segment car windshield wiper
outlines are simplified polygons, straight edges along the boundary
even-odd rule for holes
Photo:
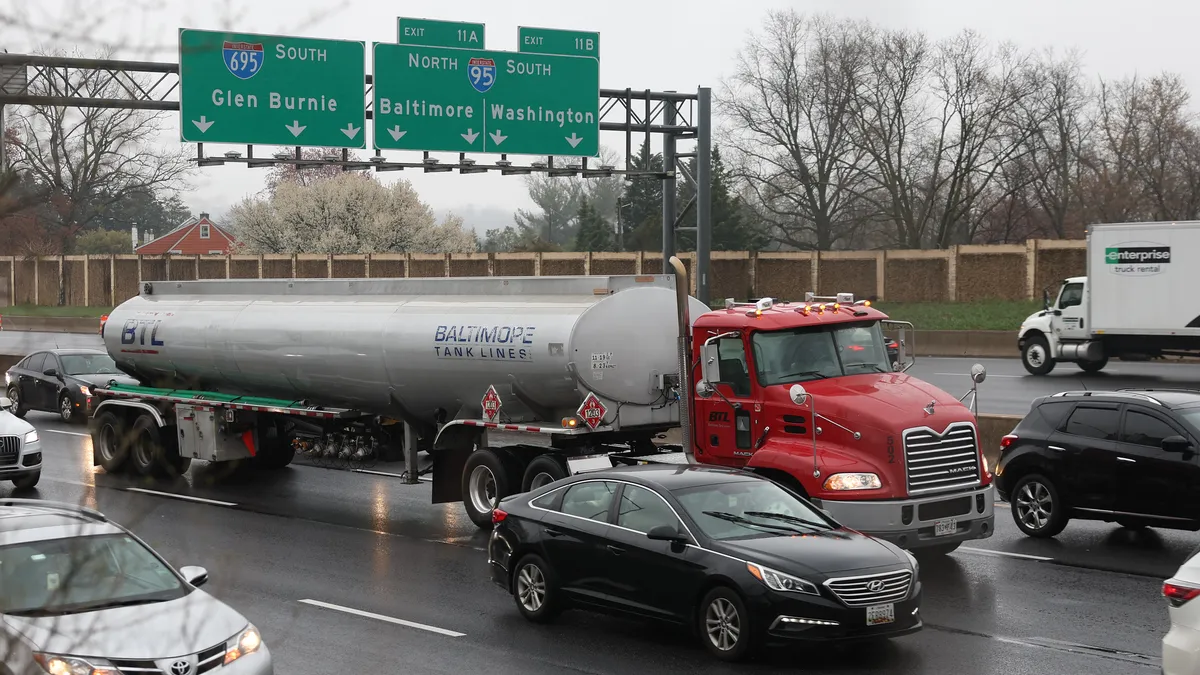
[[[730,513],[717,511],[702,511],[703,514],[712,517],[743,525],[768,529],[777,532],[787,532],[799,534],[805,533],[792,527],[759,522]]]
[[[826,524],[797,517],[785,514],[757,511],[748,511],[744,513],[750,516],[775,519],[819,529],[828,530],[835,529]]]
[[[111,601],[73,607],[69,610],[72,612],[85,612],[122,607],[159,603],[166,601],[159,599],[134,599]]]

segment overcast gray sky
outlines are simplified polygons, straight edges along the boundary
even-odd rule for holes
[[[1145,0],[1135,3],[1100,0],[817,0],[799,2],[755,0],[607,0],[603,2],[550,0],[409,0],[386,2],[379,0],[331,0],[262,0],[236,3],[193,0],[0,0],[40,26],[68,25],[70,17],[103,10],[110,13],[89,27],[90,37],[120,47],[156,44],[167,48],[152,54],[126,52],[117,56],[173,61],[177,27],[186,27],[268,33],[296,32],[307,36],[395,42],[397,15],[485,22],[487,49],[517,50],[517,25],[599,31],[601,35],[601,87],[693,91],[699,86],[719,87],[748,31],[758,27],[768,9],[794,7],[800,10],[871,20],[883,26],[921,30],[937,39],[971,27],[995,41],[1010,40],[1025,48],[1081,49],[1090,72],[1108,78],[1173,70],[1184,75],[1194,91],[1200,92],[1200,64],[1195,55],[1195,31],[1200,22],[1200,3],[1177,0]],[[514,209],[530,205],[520,178],[491,175],[422,174],[411,170],[382,177],[402,176],[412,181],[424,199],[439,211],[456,210],[478,226],[504,224]],[[264,172],[237,166],[205,168],[183,198],[195,210],[219,214],[242,197],[261,189]],[[48,46],[70,47],[69,41],[45,40],[45,34],[7,30],[2,40],[10,51],[30,49],[35,38]],[[615,147],[622,142],[619,134],[602,133],[600,142]],[[209,155],[232,148],[206,146]]]

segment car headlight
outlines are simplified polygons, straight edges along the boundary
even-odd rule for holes
[[[261,635],[251,623],[241,632],[228,641],[224,663],[228,664],[243,656],[247,655],[256,651],[261,647],[262,643]]]
[[[916,557],[909,551],[905,549],[901,549],[905,554],[908,558],[913,569],[913,573],[914,577],[919,577],[919,569],[920,571],[919,563]]]
[[[91,396],[89,387],[84,385],[80,385],[79,388],[80,392],[85,396]]]
[[[119,671],[106,661],[92,657],[85,658],[43,653],[34,653],[34,660],[45,672],[51,675],[118,675]]]
[[[795,592],[816,595],[820,595],[819,591],[815,585],[803,579],[752,563],[747,563],[748,571],[772,590],[783,592]]]
[[[40,441],[39,440],[39,436],[36,429],[28,432],[24,435],[24,443],[28,444]]]
[[[880,478],[875,473],[840,473],[829,476],[824,483],[824,489],[832,491],[864,490],[881,488]]]

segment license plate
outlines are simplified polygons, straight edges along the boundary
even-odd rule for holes
[[[880,605],[868,606],[866,612],[866,622],[868,626],[872,626],[893,623],[895,620],[894,603]]]
[[[957,519],[949,519],[934,522],[934,536],[943,536],[955,534],[957,531]]]

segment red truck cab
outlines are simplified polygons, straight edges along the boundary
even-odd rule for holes
[[[693,335],[696,390],[694,401],[694,455],[697,462],[749,469],[772,478],[802,493],[845,525],[915,551],[947,554],[964,541],[992,536],[994,525],[994,486],[979,444],[975,415],[955,397],[906,373],[900,363],[893,363],[881,325],[888,316],[847,294],[822,299],[809,294],[809,301],[776,303],[767,298],[752,304],[726,303],[726,307],[696,318]]]

